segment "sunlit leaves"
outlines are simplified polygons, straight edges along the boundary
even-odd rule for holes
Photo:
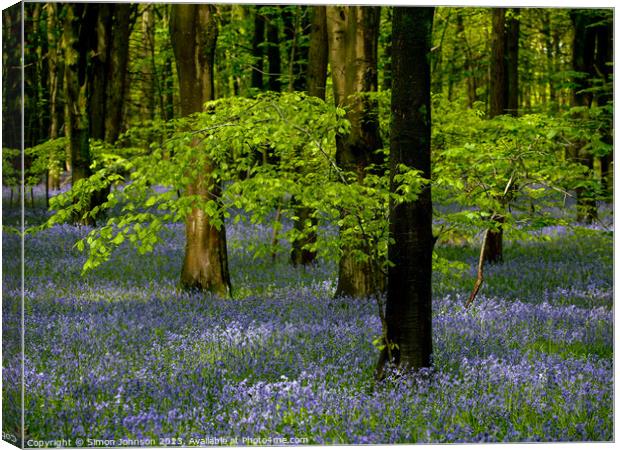
[[[519,117],[501,116],[490,120],[481,118],[473,111],[452,111],[438,100],[433,133],[434,148],[433,181],[433,193],[438,203],[453,205],[449,213],[441,214],[441,220],[464,230],[469,229],[473,232],[496,225],[488,221],[494,213],[501,214],[505,221],[502,227],[509,232],[516,232],[548,225],[554,221],[564,221],[566,214],[551,214],[553,210],[563,209],[575,188],[584,185],[591,193],[596,191],[595,183],[587,176],[589,169],[565,156],[568,148],[577,140],[571,123],[564,119],[532,114]]]

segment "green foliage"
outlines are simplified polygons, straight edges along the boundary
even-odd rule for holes
[[[93,175],[52,200],[51,207],[55,212],[46,226],[69,220],[93,193],[122,182],[122,188],[112,189],[105,202],[87,214],[110,214],[105,226],[93,230],[78,247],[90,251],[84,270],[94,268],[109,258],[113,249],[127,242],[141,252],[150,252],[158,242],[162,223],[183,221],[192,209],[202,210],[217,228],[229,220],[273,226],[277,242],[305,241],[306,248],[328,258],[338,258],[343,248],[357,248],[354,256],[387,269],[387,248],[390,241],[388,222],[390,204],[413,201],[427,181],[416,171],[401,165],[393,176],[394,185],[390,193],[388,166],[370,167],[362,181],[356,174],[343,172],[335,163],[335,134],[349,131],[343,110],[301,93],[265,94],[254,99],[235,97],[207,103],[204,112],[170,122],[152,121],[130,130],[118,140],[126,147],[114,147],[93,141]],[[480,106],[463,111],[435,96],[434,108],[432,189],[438,236],[447,242],[468,241],[482,229],[497,227],[496,216],[502,215],[504,232],[521,237],[531,236],[530,231],[549,225],[566,223],[566,215],[560,212],[575,186],[592,188],[586,167],[565,156],[566,148],[586,134],[576,132],[571,121],[539,114],[520,117],[501,116],[487,121]],[[284,220],[296,221],[300,206],[313,211],[302,230],[283,226],[272,216],[276,209]],[[464,271],[466,265],[435,256],[434,268],[446,274]],[[376,94],[382,126],[389,125],[386,105],[389,94]],[[253,242],[250,250],[256,257],[274,252],[273,243]],[[198,185],[215,195],[206,196],[187,188]],[[311,233],[319,235],[316,241],[304,239]],[[390,150],[381,149],[386,163]],[[389,131],[382,131],[389,140]]]
[[[24,181],[26,185],[31,186],[39,184],[44,177],[48,170],[55,170],[60,173],[64,161],[66,138],[60,138],[46,141],[36,146],[24,149],[24,158],[28,162],[26,171],[24,174]],[[18,149],[13,149],[3,148],[2,156],[3,160],[3,184],[7,186],[18,186],[21,182],[21,176],[20,171],[14,168],[14,162],[20,157],[21,151]]]
[[[588,107],[574,107],[563,114],[563,118],[566,123],[565,134],[569,140],[579,144],[581,152],[587,152],[596,157],[602,157],[613,153],[613,143],[610,134],[613,121],[613,103],[609,103],[602,106],[595,105]]]
[[[563,209],[573,190],[580,186],[595,189],[589,178],[589,168],[566,157],[567,148],[576,140],[571,123],[539,113],[520,117],[500,116],[490,120],[483,119],[479,110],[456,111],[437,98],[433,134],[433,193],[436,204],[452,206],[439,213],[440,221],[465,231],[475,232],[483,228],[495,228],[499,225],[491,218],[500,216],[504,219],[503,228],[516,234],[554,224],[563,224],[567,218],[557,211]]]
[[[44,142],[34,147],[26,148],[24,151],[26,157],[31,159],[32,163],[26,174],[25,181],[27,185],[36,185],[43,179],[48,171],[54,171],[58,173],[62,170],[66,156],[67,138],[63,137]]]
[[[117,182],[128,181],[123,187],[112,191],[105,202],[88,214],[111,213],[106,225],[92,230],[85,240],[78,244],[79,250],[88,248],[89,256],[83,270],[96,267],[109,258],[113,249],[127,241],[140,252],[150,252],[158,241],[162,222],[183,221],[192,209],[202,210],[214,226],[222,226],[225,220],[245,220],[257,224],[271,224],[274,209],[279,208],[284,219],[299,220],[295,215],[298,207],[311,208],[313,221],[308,219],[302,231],[292,228],[285,230],[276,224],[276,233],[288,242],[304,239],[310,232],[318,232],[319,239],[306,247],[325,257],[335,257],[343,247],[362,248],[355,256],[379,264],[386,264],[389,204],[414,200],[424,182],[417,171],[401,166],[394,178],[396,189],[390,194],[389,177],[379,175],[382,171],[372,167],[362,182],[355,174],[342,172],[334,162],[336,132],[346,133],[349,126],[343,110],[329,105],[317,98],[298,93],[274,94],[262,94],[255,99],[229,98],[207,103],[204,112],[169,123],[160,122],[145,132],[144,128],[132,129],[121,140],[143,148],[141,137],[148,136],[151,142],[147,151],[115,150],[101,143],[93,144],[95,159],[92,177],[78,183],[68,192],[54,198],[51,205],[55,212],[46,226],[67,220],[80,209],[80,200]],[[198,183],[216,196],[190,194],[187,188]],[[274,250],[263,243],[256,243],[251,250],[258,256]],[[333,233],[333,225],[339,226],[340,234]]]
[[[19,157],[21,153],[19,149],[3,148],[2,151],[2,185],[7,186],[14,187],[19,185],[21,181],[20,171],[16,170],[14,166],[14,161]]]

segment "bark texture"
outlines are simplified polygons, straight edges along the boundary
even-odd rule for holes
[[[432,254],[433,250],[431,189],[429,183],[422,191],[417,200],[390,206],[390,231],[394,241],[389,246],[388,252],[391,263],[388,274],[386,317],[388,342],[398,345],[391,352],[396,365],[406,369],[418,369],[430,366],[432,350]],[[422,171],[424,178],[431,179],[431,152],[430,148],[431,132],[430,73],[429,57],[434,8],[420,8],[394,7],[392,55],[393,75],[392,85],[390,159],[391,175],[401,163]],[[390,188],[394,189],[393,174]]]
[[[507,45],[506,30],[506,10],[502,8],[494,8],[492,14],[492,30],[489,93],[489,117],[495,117],[506,113],[508,91],[507,86],[506,59],[506,49]],[[485,256],[485,261],[491,263],[498,263],[502,261],[503,257],[503,232],[501,225],[495,230],[491,229],[487,234]],[[501,224],[501,216],[498,220]]]
[[[214,58],[217,39],[217,26],[215,6],[206,4],[174,4],[172,8],[170,29],[179,78],[181,115],[185,116],[202,110],[204,102],[214,99],[214,83],[213,76]],[[231,293],[230,279],[228,268],[225,227],[216,228],[203,210],[194,207],[186,219],[186,245],[180,283],[186,288],[212,292],[222,297],[228,297]],[[204,165],[200,174],[186,189],[187,195],[198,195],[204,198],[219,198],[220,188],[212,177],[214,167],[208,160]]]
[[[506,93],[505,50],[506,46],[505,19],[506,10],[502,8],[494,8],[492,12],[491,58],[490,64],[489,93],[489,116],[494,117],[505,113]]]
[[[110,40],[108,75],[108,85],[106,101],[105,138],[107,142],[113,143],[117,140],[121,130],[123,114],[123,108],[128,60],[128,56],[130,27],[130,14],[132,5],[128,3],[119,3],[114,5],[114,15],[112,21],[112,32]]]
[[[343,136],[337,136],[336,162],[343,171],[355,173],[359,182],[363,182],[366,170],[371,164],[382,164],[381,158],[375,151],[383,147],[380,137],[375,103],[360,94],[377,91],[377,55],[380,12],[380,7],[342,6],[327,6],[326,11],[329,54],[335,103],[347,109],[347,117],[351,124],[350,134]],[[362,261],[352,255],[354,249],[344,248],[339,264],[339,272],[336,296],[366,297],[383,290],[385,281],[375,264]]]
[[[520,31],[519,8],[513,8],[506,25],[506,47],[505,72],[506,80],[505,87],[506,91],[505,96],[506,105],[505,103],[504,113],[514,116],[518,116],[519,100],[519,84],[518,69],[519,47],[519,35]]]
[[[87,97],[88,77],[87,70],[88,64],[86,60],[90,43],[86,30],[92,30],[96,19],[92,14],[93,10],[82,4],[66,4],[62,41],[64,50],[65,67],[64,74],[65,100],[65,133],[68,139],[68,144],[71,162],[71,180],[73,185],[91,175],[90,163],[91,165],[89,142],[89,125],[87,105]],[[89,225],[95,223],[93,219],[84,215],[91,208],[93,199],[92,195],[87,199],[82,199],[83,208],[74,215],[74,222]]]
[[[56,3],[50,2],[45,5],[47,16],[47,33],[48,49],[47,53],[48,69],[49,97],[50,122],[49,129],[49,135],[50,141],[59,137],[59,126],[61,122],[61,116],[59,113],[59,90],[61,85],[59,76],[61,72],[59,41],[58,36],[58,7]],[[60,189],[60,168],[51,165],[48,171],[47,184],[48,189]]]

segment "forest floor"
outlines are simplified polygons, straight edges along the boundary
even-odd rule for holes
[[[381,332],[373,299],[334,300],[336,264],[323,261],[309,268],[293,268],[282,251],[274,262],[268,257],[256,259],[248,253],[246,243],[269,238],[272,230],[241,223],[227,228],[234,300],[220,300],[205,294],[183,292],[177,288],[183,250],[183,225],[168,225],[163,243],[151,254],[141,255],[123,246],[110,261],[83,276],[79,273],[86,257],[73,246],[89,229],[63,225],[25,238],[25,432],[27,440],[71,439],[70,445],[86,445],[91,438],[117,446],[127,438],[154,445],[172,444],[381,443],[511,441],[613,441],[613,232],[582,227],[545,229],[548,241],[507,241],[504,264],[489,267],[480,293],[469,311],[463,307],[474,281],[478,248],[438,245],[440,255],[469,264],[469,272],[434,274],[434,370],[414,377],[394,378],[376,384],[372,376],[378,353],[372,342]],[[21,305],[19,235],[3,232],[3,431],[18,435],[21,361],[19,355]],[[35,222],[44,212],[27,210],[26,218]],[[4,224],[10,224],[17,216],[5,207]]]

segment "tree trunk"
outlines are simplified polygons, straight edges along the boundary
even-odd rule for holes
[[[390,90],[392,87],[392,37],[391,33],[387,35],[387,40],[385,41],[384,54],[383,79],[383,90]],[[389,24],[393,22],[393,7],[385,7],[387,21]]]
[[[463,9],[459,8],[456,15],[457,48],[458,50],[462,49],[464,54],[464,65],[463,67],[466,73],[465,80],[467,96],[467,107],[472,109],[477,97],[477,86],[476,77],[474,72],[475,68],[473,62],[473,56],[466,36],[463,17]]]
[[[593,71],[596,42],[596,32],[592,22],[592,16],[589,11],[572,10],[570,14],[574,28],[573,51],[573,70],[588,78],[577,77],[574,82],[572,101],[573,106],[584,107],[591,107],[593,100],[593,93],[583,91],[590,87],[590,77]],[[584,188],[576,188],[577,204],[577,222],[592,223],[597,217],[596,203],[591,194]],[[577,142],[570,151],[574,160],[584,165],[592,172],[594,163],[593,155],[585,146],[584,142]]]
[[[309,6],[298,6],[296,12],[296,24],[299,36],[297,39],[297,51],[294,60],[294,76],[293,89],[296,91],[308,91],[308,86],[307,74],[308,72],[309,50],[309,45],[305,44],[308,40],[311,29],[308,10],[309,10]]]
[[[28,19],[23,23],[25,37],[27,44],[24,50],[23,70],[24,74],[24,118],[23,139],[25,148],[31,147],[40,143],[40,123],[39,118],[43,109],[40,107],[41,103],[40,88],[40,62],[37,56],[39,45],[38,25],[40,9],[40,5],[36,5],[31,3],[24,3],[24,14]],[[31,164],[30,158],[26,155],[25,160],[25,167],[27,171]]]
[[[32,127],[30,143],[36,145],[47,139],[45,131],[49,128],[45,114],[47,107],[44,107],[46,99],[44,93],[46,89],[47,82],[46,77],[48,72],[43,69],[44,58],[43,57],[43,48],[46,43],[41,31],[41,23],[42,3],[24,4],[26,17],[31,14],[31,19],[26,21],[25,28],[30,21],[32,29],[30,34],[26,28],[27,39],[34,48],[27,51],[25,55],[32,54],[33,62],[26,61],[26,65],[32,68],[30,75],[25,67],[26,74],[25,93],[26,107],[28,107],[28,85],[32,82],[32,97],[34,110],[30,114],[26,113],[26,118],[30,117],[29,121]],[[26,147],[32,146],[26,141]]]
[[[170,32],[179,78],[181,115],[185,116],[202,110],[205,102],[214,99],[214,83],[213,76],[214,58],[217,39],[217,24],[214,5],[173,4],[170,25]],[[227,258],[225,225],[218,228],[211,224],[210,217],[201,209],[193,208],[186,219],[186,240],[185,253],[181,276],[181,283],[185,288],[209,291],[221,297],[231,296],[231,289]],[[200,176],[186,187],[187,195],[199,195],[204,198],[220,198],[220,188],[211,176],[215,168],[212,162],[207,161]]]
[[[295,65],[299,49],[298,37],[297,16],[298,11],[296,11],[294,15],[291,11],[289,6],[284,5],[280,6],[283,25],[283,30],[284,42],[288,42],[290,48],[287,56],[288,62],[288,71],[287,75],[288,81],[286,90],[292,93],[295,89],[296,69]]]
[[[132,5],[128,3],[114,4],[114,14],[112,26],[112,33],[110,40],[108,75],[108,85],[106,103],[105,134],[105,138],[106,142],[112,143],[116,142],[121,131],[126,78],[128,59],[128,50],[130,27],[130,14]]]
[[[252,79],[251,86],[261,91],[263,90],[263,49],[262,45],[265,39],[265,19],[260,10],[261,6],[255,6],[254,21],[254,28],[252,46],[252,53],[254,60],[254,66],[252,72]]]
[[[431,61],[432,62],[431,69],[432,76],[431,81],[431,92],[439,94],[443,94],[444,76],[445,72],[449,73],[451,72],[444,67],[444,44],[445,36],[449,26],[450,17],[452,13],[453,9],[444,9],[447,13],[446,17],[435,16],[436,21],[435,26],[438,30],[440,21],[442,24],[441,33],[437,33],[440,37],[438,43],[434,46],[433,51],[430,55]],[[450,60],[447,65],[451,64]]]
[[[166,56],[163,64],[160,83],[162,87],[161,114],[164,121],[170,121],[174,116],[174,97],[173,93],[174,89],[174,79],[172,69],[172,59],[169,55],[169,52],[166,52]],[[162,25],[169,29],[169,18],[170,14],[169,11],[170,5],[162,5],[161,9],[162,17]]]
[[[550,18],[551,14],[549,10],[541,10],[542,29],[541,31],[544,37],[544,44],[546,49],[545,53],[546,57],[546,68],[547,82],[549,90],[549,111],[553,113],[557,112],[558,109],[556,83],[554,81],[553,77],[557,71],[555,67],[554,52],[554,44],[552,34]]]
[[[22,117],[22,96],[21,96],[23,80],[21,59],[24,39],[22,27],[22,3],[7,8],[2,11],[3,29],[3,39],[2,43],[3,49],[2,80],[2,106],[3,110],[2,119],[2,148],[22,149],[22,135],[21,131]],[[21,166],[21,162],[15,161],[15,166]]]
[[[303,40],[299,35],[303,35],[305,30],[302,25],[302,16],[306,7],[298,5],[294,7],[294,11],[291,11],[292,6],[282,6],[283,30],[285,41],[289,42],[290,48],[288,55],[288,82],[287,91],[291,92],[296,91],[305,91],[307,87],[306,84],[306,67],[308,55],[308,47],[303,45]]]
[[[50,123],[49,132],[49,137],[51,141],[59,137],[59,126],[60,118],[58,113],[59,69],[59,41],[57,37],[58,27],[58,21],[57,17],[58,11],[57,3],[51,2],[46,4],[47,14],[47,30],[48,50],[47,54],[48,66]],[[60,188],[60,167],[56,166],[55,161],[50,160],[50,166],[48,170],[47,183],[47,188],[51,190],[56,190]]]
[[[613,67],[609,64],[613,62],[613,23],[610,19],[606,20],[602,16],[600,23],[596,28],[596,54],[593,71],[592,75],[601,79],[601,83],[610,83],[613,75]],[[606,199],[613,200],[613,196],[612,192],[613,182],[611,179],[612,171],[610,170],[613,151],[599,157],[600,167],[601,185],[603,194]],[[598,106],[602,107],[607,105],[613,101],[613,89],[604,89],[597,94],[596,99]],[[602,141],[613,148],[613,124],[611,120],[604,127],[602,135]]]
[[[88,16],[93,18],[94,22],[95,33],[88,35],[93,38],[90,47],[90,56],[86,70],[89,80],[87,84],[87,89],[89,93],[87,102],[88,108],[90,137],[99,140],[114,144],[120,133],[120,126],[122,118],[128,55],[130,8],[130,4],[117,4],[103,3],[85,5]],[[93,193],[92,200],[92,207],[99,205],[106,201],[111,188],[107,187]]]
[[[325,92],[327,73],[328,54],[325,6],[309,6],[311,16],[309,52],[308,57],[307,72],[308,94],[325,100]],[[316,259],[316,252],[302,247],[313,244],[317,240],[316,232],[308,232],[305,238],[292,243],[291,260],[292,265],[309,265]],[[311,208],[300,207],[296,208],[295,215],[300,218],[294,222],[294,227],[299,231],[304,231],[308,222],[312,226],[316,226],[316,220],[312,216]]]
[[[432,343],[432,254],[433,250],[431,189],[428,183],[415,201],[390,205],[390,234],[394,241],[390,243],[388,251],[391,264],[388,274],[386,317],[388,345],[396,344],[391,351],[394,363],[401,368],[417,370],[431,365]],[[392,116],[390,148],[391,190],[395,189],[393,176],[401,163],[420,171],[426,179],[430,179],[431,173],[430,141],[431,136],[430,68],[428,63],[434,8],[410,7],[395,7],[393,25],[393,71],[391,112]]]
[[[269,66],[268,83],[268,87],[270,91],[279,92],[281,91],[281,83],[280,79],[281,75],[281,66],[280,43],[279,29],[276,15],[272,13],[267,16],[267,58]]]
[[[65,123],[69,149],[71,157],[71,179],[73,187],[80,180],[87,178],[91,175],[90,163],[91,165],[89,142],[89,125],[87,107],[87,93],[88,81],[87,66],[87,51],[90,44],[85,34],[85,29],[93,30],[94,22],[92,12],[88,7],[82,4],[67,4],[63,34],[63,46],[65,53],[64,83],[65,87]],[[95,222],[84,214],[91,209],[92,196],[83,203],[83,209],[74,214],[74,222],[87,225],[91,225]]]
[[[520,23],[519,14],[519,8],[513,8],[510,17],[507,22],[506,37],[506,58],[505,62],[506,66],[505,72],[506,80],[505,88],[506,88],[505,98],[506,102],[504,113],[509,114],[516,117],[518,115],[519,101],[519,81],[518,72],[519,38]]]
[[[376,113],[376,103],[357,94],[377,91],[377,53],[380,16],[380,7],[342,6],[327,6],[326,12],[329,49],[329,60],[331,68],[335,103],[347,108],[347,117],[352,125],[348,136],[337,136],[336,162],[343,171],[356,173],[358,182],[362,183],[368,167],[372,164],[380,165],[383,161],[376,151],[382,147]],[[379,273],[378,261],[361,261],[353,256],[356,249],[343,247],[339,265],[339,272],[336,296],[363,297],[376,294],[384,289],[384,277]],[[360,250],[368,252],[367,248]]]
[[[139,51],[140,59],[142,60],[140,81],[142,86],[142,98],[140,106],[140,116],[143,121],[153,120],[155,117],[156,93],[156,87],[160,85],[156,76],[155,53],[155,40],[154,11],[151,9],[156,5],[147,5],[142,13],[141,24],[141,32],[142,42]],[[157,95],[162,112],[164,108],[164,101],[160,88]]]
[[[492,27],[491,50],[490,72],[489,87],[490,100],[489,105],[489,115],[491,118],[505,113],[507,108],[507,81],[505,55],[506,45],[505,16],[506,10],[502,8],[494,8],[492,12]],[[497,230],[489,230],[486,242],[485,262],[494,263],[502,262],[503,256],[503,231],[500,224]],[[501,218],[497,221],[501,223]]]
[[[505,54],[506,43],[505,22],[505,16],[506,10],[502,8],[494,8],[492,12],[492,27],[489,90],[490,99],[489,104],[489,116],[494,117],[505,113],[506,102],[506,91]]]
[[[93,8],[97,17],[96,21],[95,36],[94,44],[92,48],[92,52],[90,72],[92,73],[92,77],[89,87],[89,98],[88,105],[89,109],[90,131],[91,138],[103,141],[105,137],[106,103],[106,95],[108,80],[108,63],[112,22],[112,4],[104,3],[103,4],[87,5],[87,8]]]
[[[315,5],[310,7],[311,21],[311,25],[307,72],[308,94],[325,100],[325,93],[327,76],[328,54],[327,28],[326,17],[326,6]]]

